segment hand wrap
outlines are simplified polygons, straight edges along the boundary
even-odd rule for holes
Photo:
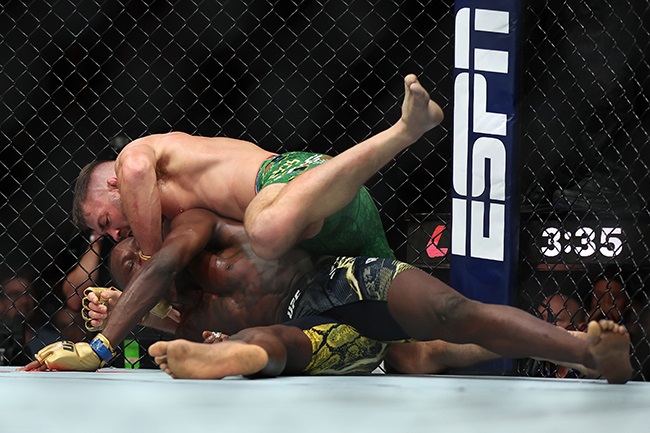
[[[100,358],[105,362],[107,362],[115,355],[115,351],[112,347],[110,342],[103,334],[99,333],[95,337],[90,343],[90,347],[96,354]]]

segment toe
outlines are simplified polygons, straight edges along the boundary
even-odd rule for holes
[[[592,321],[588,323],[588,326],[587,333],[589,341],[593,343],[597,342],[600,338],[602,331],[602,329],[598,322]]]
[[[414,74],[409,74],[404,78],[405,86],[408,90],[409,89],[411,85],[417,82],[417,76]]]
[[[167,347],[168,343],[166,342],[156,342],[149,347],[148,351],[151,356],[155,358],[156,357],[160,357],[165,355],[167,350]]]

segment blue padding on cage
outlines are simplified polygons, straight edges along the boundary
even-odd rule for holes
[[[455,61],[454,69],[453,182],[452,195],[450,275],[452,286],[467,297],[488,303],[511,304],[514,297],[519,235],[517,146],[519,57],[519,40],[521,16],[521,2],[517,0],[456,0]]]

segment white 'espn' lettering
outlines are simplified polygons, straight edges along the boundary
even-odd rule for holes
[[[473,32],[509,33],[509,12],[481,9],[474,9],[474,30],[470,26],[471,8],[462,8],[456,14],[456,24],[455,67],[467,71],[458,73],[454,85],[453,181],[454,190],[461,198],[452,198],[451,246],[453,255],[466,256],[469,236],[469,257],[503,261],[505,244],[506,149],[499,137],[507,136],[507,114],[487,111],[488,79],[481,72],[508,74],[509,53],[505,51],[476,48],[471,52],[470,43]],[[469,137],[470,126],[473,133],[481,135],[470,146]],[[490,187],[488,201],[476,200]],[[488,233],[484,233],[484,223],[487,211]],[[470,57],[473,53],[473,68],[470,68]]]

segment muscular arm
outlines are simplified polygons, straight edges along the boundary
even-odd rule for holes
[[[156,166],[157,160],[153,149],[146,141],[151,139],[147,137],[135,141],[126,147],[118,156],[115,167],[120,195],[124,212],[134,235],[138,241],[142,252],[147,255],[151,255],[160,249],[162,242],[162,209],[157,181]]]
[[[240,241],[245,231],[240,224],[228,221],[211,212],[200,209],[193,209],[175,218],[170,232],[159,251],[148,260],[125,287],[123,295],[117,301],[105,323],[103,334],[114,345],[119,344],[129,332],[152,307],[163,297],[175,279],[176,275],[186,267],[208,244],[217,242],[224,247]]]

